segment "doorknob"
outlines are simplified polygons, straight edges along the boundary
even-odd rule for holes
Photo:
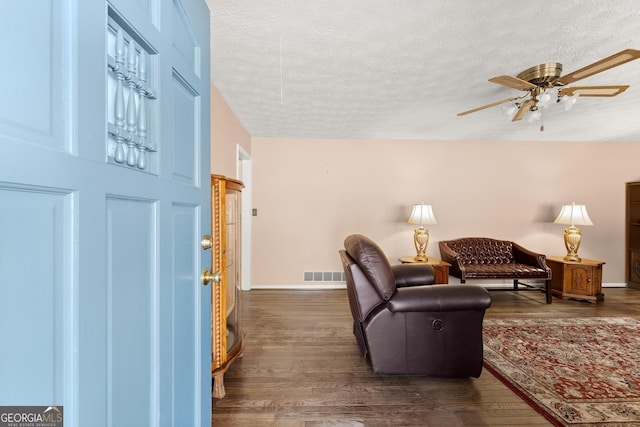
[[[201,246],[204,250],[211,249],[213,246],[213,238],[209,235],[205,235],[207,234],[203,235],[201,242]]]
[[[202,271],[201,280],[203,285],[206,286],[212,281],[215,283],[220,283],[222,276],[220,272],[213,272],[213,273],[207,268],[206,268]]]

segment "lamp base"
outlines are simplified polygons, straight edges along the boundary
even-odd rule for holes
[[[414,257],[414,260],[417,262],[427,262],[428,260],[428,258],[426,256],[418,255]]]
[[[415,260],[419,262],[427,262],[426,250],[429,239],[429,234],[427,230],[422,226],[418,227],[420,228],[415,229],[414,236],[414,247],[415,245],[417,255],[415,256]]]
[[[564,234],[564,240],[565,246],[567,250],[567,254],[564,258],[565,261],[576,262],[580,262],[581,260],[577,253],[580,246],[581,240],[581,230],[573,225],[565,229]]]

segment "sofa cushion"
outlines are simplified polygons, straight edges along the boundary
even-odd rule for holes
[[[529,278],[527,279],[538,278],[544,279],[548,278],[548,272],[544,269],[529,265],[517,263],[509,263],[507,264],[468,264],[465,266],[466,278],[503,278],[508,279]]]

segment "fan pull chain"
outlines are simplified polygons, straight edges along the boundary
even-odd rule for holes
[[[543,132],[544,130],[544,107],[541,107],[541,122],[540,131]]]

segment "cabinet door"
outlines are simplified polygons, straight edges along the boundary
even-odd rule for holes
[[[225,268],[224,275],[226,291],[226,316],[227,354],[232,353],[240,341],[240,309],[239,311],[240,300],[239,296],[240,290],[240,217],[241,208],[240,203],[240,191],[227,185],[226,194],[226,240],[227,244],[225,252]]]
[[[568,265],[569,293],[581,295],[594,295],[594,285],[596,277],[595,276],[595,267],[592,266]]]
[[[630,254],[629,278],[630,281],[635,282],[640,282],[640,251],[632,250],[631,249]]]
[[[626,267],[626,278],[630,287],[640,288],[640,267],[638,264],[640,261],[640,183],[636,182],[626,183],[626,248],[627,252]]]

